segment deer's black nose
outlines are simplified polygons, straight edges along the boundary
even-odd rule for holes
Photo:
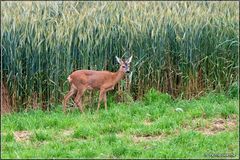
[[[130,71],[126,71],[126,73],[130,73]]]

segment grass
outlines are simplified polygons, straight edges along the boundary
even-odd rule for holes
[[[161,94],[153,90],[144,96],[143,101],[138,101],[127,104],[122,103],[118,104],[109,101],[109,112],[104,111],[104,106],[97,114],[95,106],[85,109],[85,113],[81,114],[77,109],[69,112],[65,115],[62,111],[62,106],[56,106],[54,110],[47,112],[39,110],[15,113],[2,116],[2,158],[223,158],[228,154],[234,158],[238,158],[239,152],[239,136],[238,129],[239,125],[237,121],[239,117],[239,107],[237,98],[231,98],[222,94],[210,93],[198,99],[188,100],[172,100],[170,96],[166,94]],[[29,135],[22,139],[17,139],[17,134],[24,133]],[[184,112],[176,112],[176,108],[181,108]]]

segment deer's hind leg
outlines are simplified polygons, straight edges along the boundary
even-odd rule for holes
[[[77,91],[76,87],[75,87],[72,85],[70,90],[64,98],[63,105],[63,112],[65,113],[67,107],[67,103],[70,97],[74,95]]]
[[[83,113],[82,101],[82,97],[86,89],[87,88],[81,87],[80,87],[77,92],[77,94],[74,100],[74,101],[77,105],[82,113]]]
[[[104,102],[107,102],[105,100],[105,96],[106,92],[105,89],[101,89],[99,95],[99,101],[98,102],[97,113],[99,109],[101,104],[102,99],[104,98]],[[106,109],[106,106],[105,107]]]
[[[103,97],[105,108],[106,112],[108,110],[107,107],[107,98],[106,94],[108,93],[105,92],[103,96]]]

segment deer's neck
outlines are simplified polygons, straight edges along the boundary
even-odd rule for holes
[[[115,85],[123,78],[125,73],[119,70],[118,71],[114,73],[113,80],[113,84]]]

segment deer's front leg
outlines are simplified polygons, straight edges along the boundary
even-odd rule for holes
[[[115,89],[114,88],[114,86],[110,86],[108,89],[107,88],[103,94],[103,96],[105,108],[106,112],[108,110],[107,107],[107,94],[106,96],[107,92],[107,91]]]
[[[99,94],[99,98],[97,110],[98,111],[100,107],[100,104],[103,98],[105,93],[106,93],[104,89],[101,89]]]

